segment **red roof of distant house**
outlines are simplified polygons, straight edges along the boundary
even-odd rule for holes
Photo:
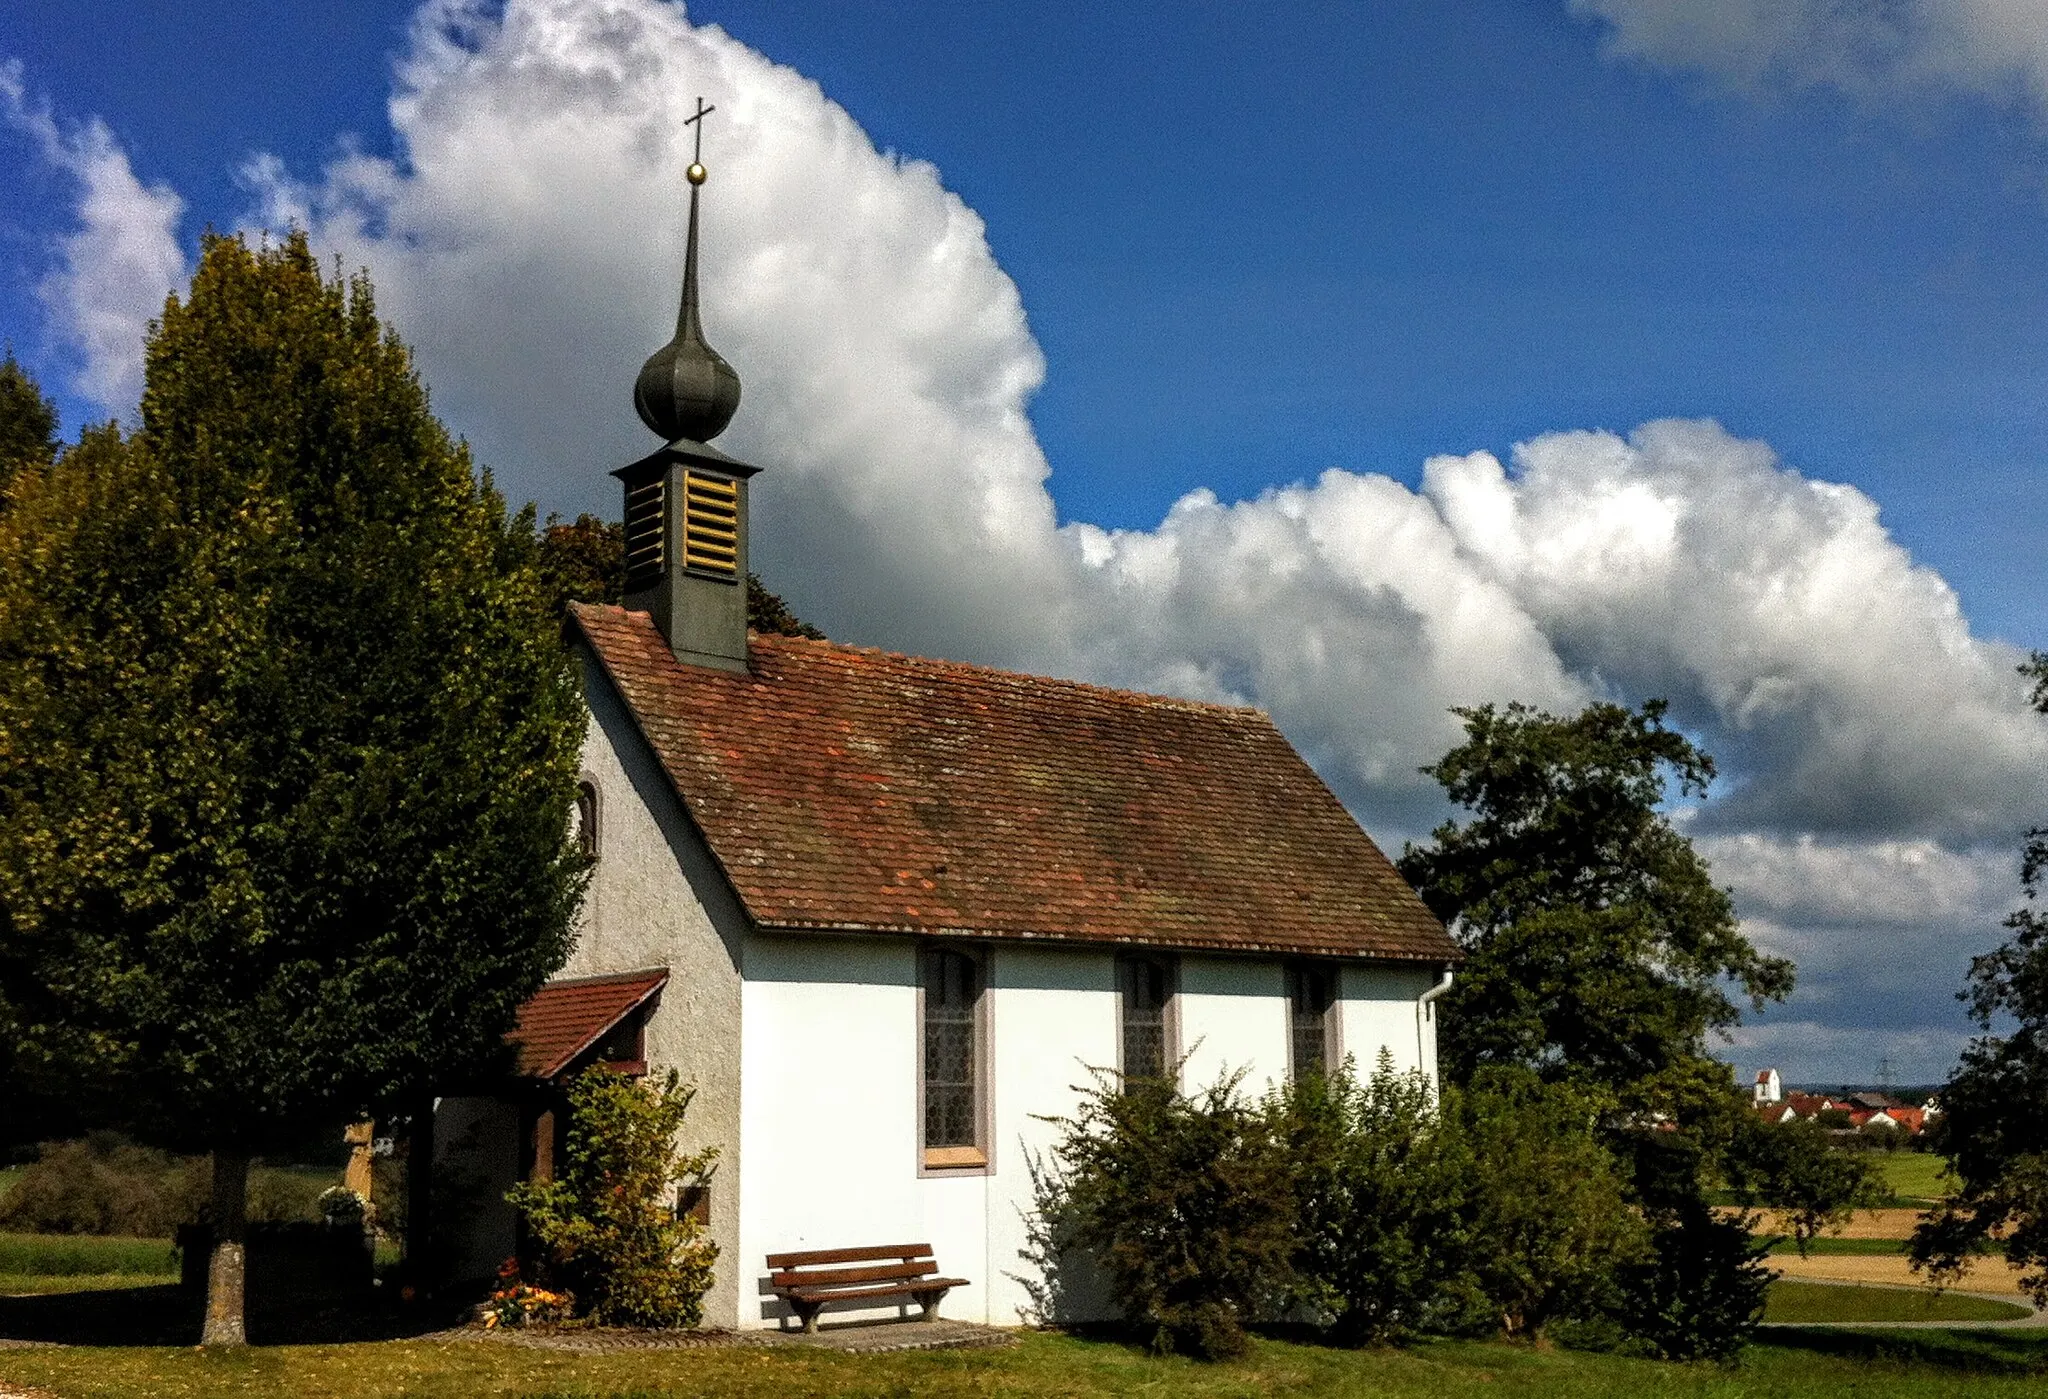
[[[809,640],[759,634],[750,639],[751,676],[681,665],[645,613],[581,604],[572,614],[751,916],[760,926],[1055,939],[1448,962],[1460,956],[1445,930],[1265,714]]]
[[[517,1027],[507,1038],[518,1045],[517,1073],[527,1077],[546,1079],[559,1075],[624,1019],[658,994],[669,978],[666,968],[547,983],[519,1008]]]

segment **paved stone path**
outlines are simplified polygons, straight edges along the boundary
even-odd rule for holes
[[[734,1347],[765,1348],[811,1348],[858,1354],[870,1354],[1003,1347],[1017,1343],[1013,1331],[959,1321],[941,1319],[823,1327],[811,1336],[796,1331],[674,1332],[590,1328],[544,1329],[491,1329],[469,1327],[438,1333],[427,1339],[476,1341],[586,1354]]]

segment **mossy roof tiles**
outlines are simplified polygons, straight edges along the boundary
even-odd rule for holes
[[[680,664],[646,614],[579,604],[572,615],[747,910],[760,927],[1111,943],[1446,963],[1457,948],[1398,872],[1263,713],[823,642],[757,634],[750,639],[751,676]]]

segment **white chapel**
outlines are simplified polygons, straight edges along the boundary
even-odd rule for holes
[[[578,828],[596,863],[572,958],[521,1014],[516,1087],[441,1099],[431,1127],[433,1173],[471,1201],[451,1226],[457,1275],[487,1277],[518,1241],[503,1191],[516,1179],[552,1170],[563,1132],[559,1084],[593,1062],[681,1075],[698,1087],[683,1146],[721,1149],[710,1186],[690,1201],[721,1250],[705,1324],[733,1329],[794,1324],[770,1283],[769,1255],[921,1242],[954,1279],[945,1315],[1003,1325],[1023,1317],[1029,1167],[1096,1068],[1135,1076],[1177,1073],[1190,1089],[1242,1070],[1248,1093],[1350,1059],[1436,1073],[1431,999],[1449,984],[1458,949],[1381,852],[1263,713],[747,630],[748,486],[757,469],[710,446],[739,406],[738,376],[705,342],[697,302],[697,164],[677,336],[642,369],[634,394],[640,416],[665,445],[622,470],[628,575],[623,606],[576,605],[569,620],[591,711]],[[905,1315],[901,1299],[886,1299],[827,1319]]]

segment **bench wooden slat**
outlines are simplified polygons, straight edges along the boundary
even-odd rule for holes
[[[919,1256],[930,1256],[934,1252],[929,1244],[905,1244],[895,1246],[852,1248],[770,1254],[765,1262],[771,1271],[827,1264],[872,1261],[893,1258],[909,1260]]]
[[[802,1288],[788,1289],[788,1295],[815,1302],[834,1302],[886,1296],[909,1296],[970,1285],[964,1280],[941,1278],[921,1279],[916,1284],[899,1284],[843,1290],[835,1290],[818,1297],[807,1296]]]
[[[940,1302],[951,1288],[969,1286],[968,1280],[934,1276],[938,1268],[929,1244],[898,1245],[790,1252],[767,1255],[772,1290],[796,1311],[806,1333],[816,1333],[819,1313],[827,1304],[885,1298],[912,1298],[922,1306],[926,1321],[936,1319]],[[834,1264],[871,1265],[846,1267],[829,1267]]]
[[[842,1269],[777,1271],[771,1274],[771,1285],[777,1288],[800,1287],[814,1290],[836,1286],[847,1286],[893,1279],[908,1279],[939,1271],[934,1260],[918,1262]]]

